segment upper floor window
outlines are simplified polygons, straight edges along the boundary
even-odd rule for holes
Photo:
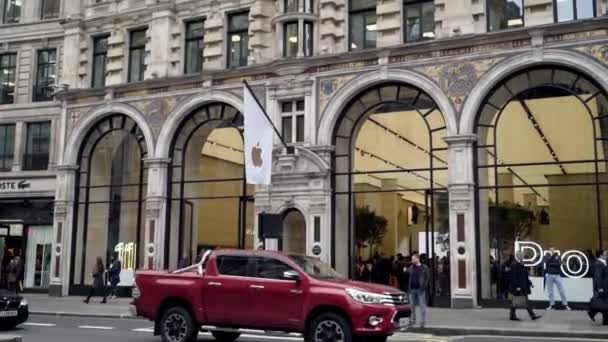
[[[53,94],[53,87],[55,83],[56,75],[56,49],[49,49],[47,50],[42,50],[38,51],[37,58],[36,81],[34,87],[33,101],[48,101],[52,100]]]
[[[59,17],[60,5],[60,0],[42,0],[41,13],[41,18],[44,19],[56,18]]]
[[[229,15],[228,20],[228,68],[246,66],[248,62],[249,48],[248,50],[249,32],[249,11],[245,12],[237,13]]]
[[[0,172],[4,172],[11,171],[12,169],[14,153],[15,126],[14,124],[9,124],[7,125],[0,125]]]
[[[292,21],[284,23],[283,31],[283,55],[286,57],[307,56],[312,56],[313,52],[313,33],[314,35],[313,27],[313,23],[309,21]],[[299,33],[303,31],[303,36]],[[301,22],[303,26],[299,26]]]
[[[105,35],[103,36],[95,37],[93,40],[93,61],[92,76],[91,83],[93,88],[105,87],[106,69],[106,64],[108,48],[108,41],[109,35]]]
[[[298,143],[304,141],[305,121],[305,102],[302,98],[294,101],[286,101],[281,103],[282,129],[282,136],[287,143]]]
[[[314,11],[314,0],[284,0],[284,13],[302,12],[313,13]]]
[[[51,124],[50,122],[36,122],[34,123],[28,123],[27,128],[26,153],[25,152],[23,163],[23,170],[44,170],[48,169]]]
[[[518,27],[522,27],[524,24],[524,0],[487,0],[488,31],[494,31]]]
[[[554,6],[555,22],[561,22],[575,20],[586,19],[595,17],[596,11],[596,0],[554,0]]]
[[[0,55],[0,104],[10,104],[14,102],[15,81],[16,69],[16,53],[11,53]]]
[[[14,23],[18,23],[20,19],[21,10],[22,6],[22,0],[4,0],[3,13],[3,23],[6,24]]]
[[[406,42],[410,42],[436,38],[435,37],[435,24],[434,13],[435,11],[434,0],[404,0],[404,15],[405,29],[404,36]]]
[[[376,47],[377,29],[377,19],[376,10],[377,0],[350,0],[349,19],[350,23],[349,32],[349,44],[351,50],[374,48]]]
[[[185,58],[185,74],[201,73],[203,63],[204,33],[204,28],[205,20],[198,20],[196,21],[191,21],[186,23]]]
[[[146,69],[145,60],[145,48],[147,39],[146,34],[147,30],[145,28],[141,30],[131,31],[130,35],[129,58],[129,65],[128,82],[133,82],[142,81],[144,78],[144,74]]]

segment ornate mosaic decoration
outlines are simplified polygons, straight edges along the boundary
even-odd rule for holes
[[[603,63],[608,64],[608,45],[589,45],[575,48],[574,50],[588,55]]]
[[[324,113],[325,110],[329,101],[337,91],[347,83],[356,77],[356,75],[352,74],[351,75],[341,76],[333,78],[322,79],[319,84],[319,113]]]

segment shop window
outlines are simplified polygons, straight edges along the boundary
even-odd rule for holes
[[[27,124],[27,130],[26,151],[23,158],[23,170],[45,170],[48,168],[49,158],[49,153],[51,130],[51,122],[36,122]]]
[[[487,17],[488,31],[495,31],[525,26],[524,25],[524,0],[487,0]]]
[[[411,42],[436,38],[435,37],[435,19],[434,15],[435,9],[434,0],[404,0],[404,27],[405,31],[404,36],[406,42]]]
[[[108,48],[108,43],[109,35],[102,36],[96,37],[93,40],[93,63],[92,78],[91,82],[93,88],[100,88],[105,86],[106,74],[106,68]]]
[[[586,19],[595,17],[596,9],[596,0],[554,0],[553,6],[554,6],[555,21],[558,22]]]
[[[228,15],[228,67],[230,68],[246,66],[248,64],[249,48],[249,11],[245,12],[232,14]]]
[[[0,56],[0,104],[9,104],[14,103],[15,87],[16,61],[17,53],[1,54]]]
[[[57,62],[55,49],[38,50],[37,57],[36,82],[35,81],[33,99],[35,102],[42,101],[52,101],[54,92],[53,86],[55,85],[56,77],[56,66]]]
[[[202,71],[203,63],[204,41],[204,33],[205,19],[191,21],[186,23],[185,59],[185,74],[190,74],[199,73]]]
[[[145,52],[147,37],[147,29],[143,29],[141,30],[131,31],[130,35],[129,58],[129,67],[128,82],[134,82],[143,81],[146,68],[145,59]]]
[[[376,46],[377,32],[377,21],[376,10],[377,0],[350,0],[349,19],[349,44],[351,50],[355,50],[375,48]]]
[[[510,266],[519,251],[531,270],[533,285],[531,300],[543,301],[548,299],[543,288],[545,264],[544,258],[552,247],[561,253],[564,266],[558,270],[569,290],[567,294],[569,302],[587,302],[592,295],[591,272],[595,251],[606,248],[608,241],[608,218],[605,214],[608,209],[608,174],[606,164],[608,121],[608,96],[590,77],[570,69],[554,66],[543,66],[521,71],[507,77],[489,93],[479,110],[477,125],[477,140],[478,234],[482,248],[478,267],[482,270],[479,281],[481,298],[506,300],[508,296]]]
[[[8,125],[0,125],[0,172],[7,172],[12,170],[14,153],[15,127],[13,123]]]
[[[41,19],[47,19],[58,18],[60,13],[60,0],[42,0],[41,7]]]
[[[299,143],[304,141],[305,123],[305,103],[303,99],[300,100],[281,102],[282,128],[282,135],[287,143]]]
[[[3,15],[3,24],[19,23],[20,19],[22,4],[22,0],[4,0]]]

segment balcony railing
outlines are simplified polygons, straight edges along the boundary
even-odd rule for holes
[[[13,162],[13,156],[12,154],[10,155],[0,155],[0,172],[8,172],[12,170]]]
[[[35,153],[31,154],[23,154],[23,170],[31,171],[36,170],[47,170],[49,161],[49,153]]]
[[[34,86],[34,88],[33,101],[37,102],[42,101],[50,101],[52,100],[54,95],[54,91],[52,85],[36,85],[38,86]]]

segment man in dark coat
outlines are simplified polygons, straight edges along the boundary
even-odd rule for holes
[[[411,324],[413,327],[416,323],[416,307],[420,306],[420,327],[424,329],[426,321],[427,297],[431,274],[429,267],[421,262],[419,255],[415,254],[412,257],[412,265],[408,268],[407,272],[409,275],[408,293],[411,307]]]
[[[519,251],[511,268],[509,292],[514,296],[521,296],[526,297],[527,305],[527,310],[531,319],[536,320],[541,317],[535,314],[527,298],[531,293],[532,284],[529,277],[529,270],[521,261],[523,257],[522,253]],[[515,321],[521,321],[516,315],[516,309],[514,305],[510,309],[510,320]]]
[[[608,251],[603,251],[600,255],[596,262],[594,266],[593,278],[593,282],[594,298],[591,300],[602,300],[608,304],[608,262],[607,264],[608,256]],[[590,318],[595,322],[595,317],[599,311],[597,308],[591,308],[588,313]],[[603,319],[603,325],[608,325],[608,311],[602,311]]]
[[[119,259],[119,254],[116,252],[114,252],[111,257],[111,264],[108,270],[108,274],[110,285],[110,298],[117,298],[117,287],[120,282],[120,275],[122,267],[121,262]]]

